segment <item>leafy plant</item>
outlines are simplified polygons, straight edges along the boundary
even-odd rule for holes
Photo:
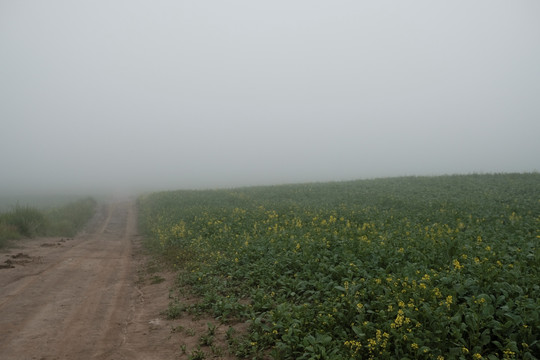
[[[190,360],[203,360],[206,358],[206,354],[199,348],[196,350],[192,351],[188,358]]]
[[[179,318],[186,309],[185,305],[184,305],[180,302],[178,300],[174,300],[174,301],[169,302],[168,308],[162,313],[169,319],[175,319]]]
[[[192,306],[224,321],[243,319],[251,324],[247,337],[228,336],[229,345],[235,355],[257,358],[268,352],[276,359],[329,358],[434,358],[532,358],[540,352],[540,276],[538,271],[540,263],[540,174],[496,174],[459,176],[394,178],[335,183],[257,187],[227,190],[162,192],[140,197],[140,224],[147,237],[181,272],[179,283],[201,297],[203,302]]]

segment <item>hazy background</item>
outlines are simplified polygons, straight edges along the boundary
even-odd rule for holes
[[[540,170],[540,2],[496,0],[454,1],[318,1],[314,0],[232,1],[144,1],[0,0],[0,192],[49,191],[138,190],[221,187],[405,175],[429,175],[478,172],[527,172]]]

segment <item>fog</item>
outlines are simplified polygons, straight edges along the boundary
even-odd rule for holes
[[[208,188],[412,175],[431,175],[480,172],[528,172],[540,170],[540,2],[496,0],[458,1],[322,1],[318,0],[230,1],[119,1],[20,0],[0,2],[0,192],[51,191],[141,191],[167,189]]]

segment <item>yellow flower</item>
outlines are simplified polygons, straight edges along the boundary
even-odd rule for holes
[[[445,304],[448,309],[450,309],[450,307],[453,302],[453,298],[450,294],[448,297],[447,295],[446,301],[442,302],[442,301],[438,304],[441,306]]]
[[[345,340],[344,345],[351,348],[352,351],[353,349],[355,353],[359,351],[359,350],[362,346],[362,345],[359,341],[351,340],[350,341],[346,341]]]
[[[404,320],[407,319],[404,315],[403,310],[399,309],[398,312],[398,313],[394,321],[391,325],[392,328],[398,328],[403,325]]]
[[[464,268],[464,266],[460,264],[459,260],[455,259],[453,261],[453,265],[456,270],[460,270]]]
[[[503,351],[503,359],[511,359],[515,358],[516,353],[508,349],[507,349]]]
[[[477,353],[476,352],[473,356],[473,359],[479,360],[483,358],[481,354]]]
[[[480,304],[486,303],[484,302],[486,301],[485,298],[481,297],[483,298],[478,299],[480,300],[475,301],[475,303]]]
[[[417,350],[419,347],[420,346],[416,343],[412,343],[411,346],[411,348]]]

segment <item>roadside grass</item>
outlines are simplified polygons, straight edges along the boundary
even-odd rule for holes
[[[4,220],[0,214],[0,249],[9,246],[12,241],[18,240],[22,237],[15,226],[11,224]]]
[[[0,214],[0,248],[8,246],[12,241],[24,238],[29,238],[37,236],[74,236],[86,223],[94,213],[96,205],[96,201],[91,198],[84,198],[56,208],[45,210],[41,210],[27,205],[23,206],[16,204],[10,211]]]
[[[93,215],[97,206],[97,202],[93,198],[87,197],[50,210],[44,213],[47,220],[47,227],[43,235],[54,236],[75,236],[84,226]]]
[[[441,359],[535,359],[540,349],[540,173],[393,178],[336,183],[306,184],[205,191],[180,191],[156,193],[139,198],[140,225],[148,243],[178,269],[178,287],[172,291],[169,315],[175,317],[187,313],[203,316],[208,313],[223,324],[243,322],[249,324],[249,331],[230,336],[228,352],[240,358],[263,359]],[[211,339],[207,336],[191,356],[199,356]],[[177,295],[189,291],[198,301],[187,302]]]

